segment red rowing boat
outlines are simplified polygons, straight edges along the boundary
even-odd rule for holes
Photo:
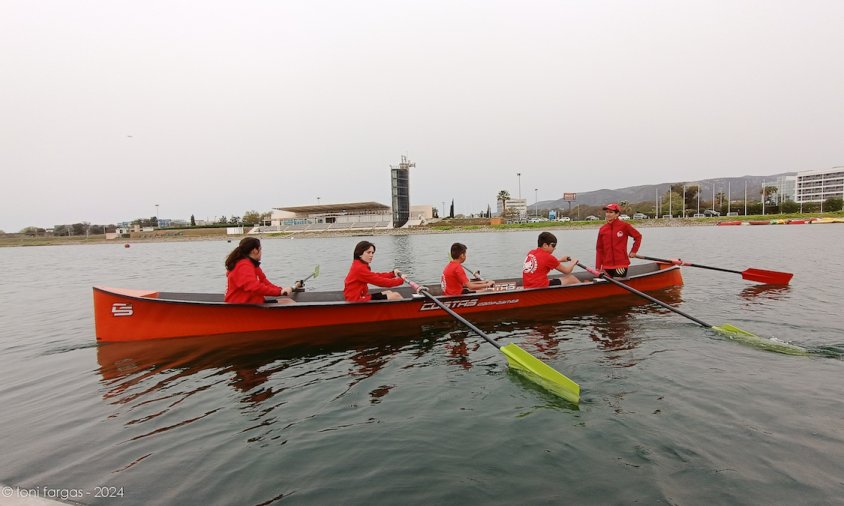
[[[99,341],[135,341],[181,337],[270,332],[292,336],[326,331],[338,336],[361,331],[372,332],[378,327],[389,327],[401,322],[420,320],[449,320],[450,316],[430,300],[413,293],[409,287],[393,288],[404,296],[403,300],[350,303],[344,301],[342,291],[295,293],[289,303],[243,304],[228,304],[223,301],[223,294],[158,292],[146,290],[93,287],[96,336]],[[626,290],[582,271],[576,276],[591,283],[524,290],[520,279],[498,280],[493,291],[441,298],[440,286],[430,286],[428,291],[461,316],[482,313],[498,313],[629,294]],[[641,291],[654,291],[684,284],[678,266],[653,263],[631,266],[626,284]]]

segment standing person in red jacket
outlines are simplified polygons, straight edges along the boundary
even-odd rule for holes
[[[562,257],[558,259],[552,255],[557,245],[557,239],[555,235],[549,232],[542,232],[538,237],[537,241],[538,247],[527,254],[523,267],[523,288],[539,288],[564,284],[566,285],[580,283],[580,280],[571,273],[579,260],[568,257]],[[567,276],[550,280],[546,277],[552,269],[556,269]],[[566,265],[562,262],[570,262]]]
[[[395,300],[403,298],[399,293],[389,290],[373,294],[369,293],[368,284],[386,288],[400,286],[404,281],[404,276],[397,268],[390,272],[377,273],[371,271],[370,264],[374,257],[375,245],[368,241],[361,241],[356,245],[353,255],[353,261],[345,281],[344,294],[345,300],[349,302],[364,302],[372,300]]]
[[[452,244],[450,254],[452,259],[444,269],[441,280],[441,284],[443,295],[458,295],[491,289],[496,283],[492,280],[469,280],[464,271],[463,263],[467,257],[467,248],[464,244],[456,242]]]
[[[599,230],[596,248],[596,269],[603,270],[609,277],[625,277],[630,263],[629,258],[635,258],[641,244],[642,234],[627,222],[619,219],[620,211],[618,204],[612,203],[604,207],[606,222]],[[628,241],[631,236],[635,240],[628,255],[627,249]]]
[[[260,263],[262,252],[260,240],[253,237],[247,237],[242,239],[237,247],[227,257],[225,263],[227,271],[227,288],[225,296],[225,302],[232,303],[238,303],[261,304],[265,302],[264,296],[289,296],[293,289],[277,286],[271,283],[260,268]]]

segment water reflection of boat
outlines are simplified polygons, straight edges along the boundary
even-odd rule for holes
[[[294,295],[292,304],[225,304],[222,294],[174,293],[94,287],[94,300],[96,335],[99,341],[134,341],[191,336],[276,331],[286,333],[284,339],[293,342],[310,342],[316,333],[337,337],[362,332],[366,333],[390,324],[406,321],[447,320],[452,318],[435,304],[424,297],[414,295],[409,287],[396,288],[405,298],[395,301],[378,301],[354,304],[343,301],[342,292],[302,292]],[[461,315],[508,314],[517,309],[540,307],[558,307],[563,304],[629,295],[626,290],[600,279],[591,283],[524,290],[519,279],[498,280],[494,291],[440,298],[446,305]],[[683,285],[682,275],[677,267],[658,263],[650,263],[631,266],[626,284],[641,291],[652,291]],[[576,274],[583,280],[593,281],[591,274],[583,272]],[[438,285],[428,289],[435,297],[442,294]]]

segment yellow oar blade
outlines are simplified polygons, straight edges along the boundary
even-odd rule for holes
[[[725,335],[729,338],[735,341],[768,351],[791,355],[801,356],[805,356],[809,355],[809,351],[802,347],[773,339],[768,339],[762,338],[744,330],[729,324],[710,327],[713,329]]]
[[[511,367],[527,373],[526,377],[539,385],[574,404],[579,404],[580,388],[578,384],[513,343],[501,346],[500,351],[505,355]]]

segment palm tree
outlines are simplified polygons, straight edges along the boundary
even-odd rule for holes
[[[499,200],[502,204],[502,216],[506,215],[505,214],[506,208],[506,202],[511,199],[509,192],[505,190],[501,190],[498,194],[497,199],[498,202]]]

